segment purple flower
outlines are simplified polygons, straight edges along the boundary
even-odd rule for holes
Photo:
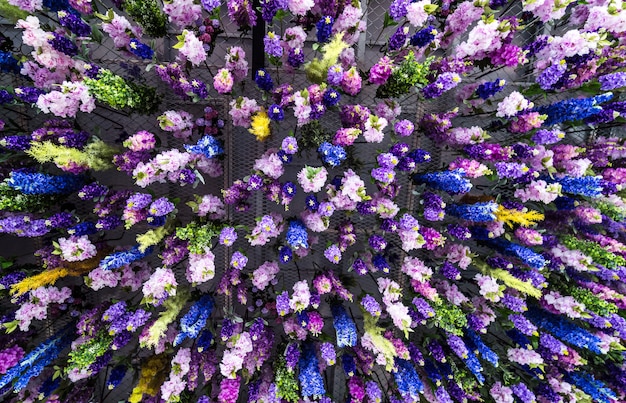
[[[230,246],[234,244],[234,243],[237,239],[237,233],[234,227],[224,227],[220,233],[219,241],[222,245],[226,246]]]
[[[340,261],[342,257],[341,251],[338,245],[336,244],[332,244],[324,251],[324,255],[331,263],[338,264]]]
[[[164,216],[168,214],[174,210],[175,206],[172,202],[169,201],[167,197],[163,197],[154,201],[150,206],[148,212],[153,216],[159,217]]]
[[[369,313],[373,316],[376,317],[381,316],[382,312],[380,305],[376,300],[375,298],[368,294],[362,298],[361,302],[361,306]]]

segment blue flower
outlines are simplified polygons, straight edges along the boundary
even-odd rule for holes
[[[517,257],[530,267],[538,270],[543,268],[546,264],[545,258],[541,255],[528,248],[501,238],[490,238],[488,230],[481,227],[473,227],[471,229],[473,237],[481,241],[490,247],[505,255]]]
[[[580,371],[573,372],[567,373],[565,379],[569,382],[573,383],[583,391],[592,397],[593,401],[598,402],[609,403],[615,401],[617,395],[602,382],[594,378],[592,374]]]
[[[466,329],[466,336],[465,341],[472,350],[477,351],[481,355],[483,359],[491,364],[497,368],[499,359],[498,355],[485,344],[477,333],[470,329]]]
[[[256,72],[255,77],[255,81],[257,85],[261,90],[266,91],[271,91],[273,88],[273,82],[271,77],[269,73],[264,69],[260,69]]]
[[[479,85],[475,91],[476,95],[481,99],[485,100],[499,92],[504,88],[506,81],[502,79],[498,79],[492,82],[487,82]]]
[[[410,38],[410,42],[412,46],[424,47],[431,43],[435,38],[437,34],[437,30],[431,24],[429,26],[423,29],[419,30]]]
[[[465,178],[465,172],[461,169],[456,169],[456,170],[436,172],[424,174],[417,174],[412,177],[414,181],[419,184],[425,184],[436,190],[441,190],[451,194],[458,194],[470,192],[472,186],[471,182]]]
[[[316,34],[318,43],[324,43],[328,42],[332,33],[332,29],[334,22],[334,18],[330,16],[323,16],[316,24],[317,31]]]
[[[526,314],[527,318],[533,322],[537,326],[549,332],[562,341],[577,347],[587,349],[597,354],[602,354],[601,346],[601,339],[588,331],[579,327],[567,319],[559,315],[555,315],[546,311],[536,308],[530,308]]]
[[[338,104],[341,98],[339,92],[332,88],[328,88],[324,93],[323,98],[323,103],[326,107],[330,107],[334,106]]]
[[[569,99],[557,102],[553,104],[534,108],[535,111],[548,116],[543,125],[550,126],[569,121],[576,121],[581,120],[599,113],[604,109],[598,104],[608,101],[613,97],[613,93],[606,93],[595,97],[576,99]]]
[[[339,166],[347,157],[346,152],[343,147],[339,146],[335,146],[328,142],[323,142],[318,148],[318,152],[322,158],[323,162],[333,167]]]
[[[137,56],[143,59],[150,59],[154,56],[154,51],[147,45],[142,43],[135,38],[130,40],[129,47],[131,52]]]
[[[196,338],[202,329],[206,324],[206,322],[212,311],[214,304],[212,298],[208,295],[203,295],[196,303],[192,305],[187,313],[180,319],[180,332],[176,337],[173,344],[176,346],[183,342],[186,338]]]
[[[41,173],[32,173],[21,171],[13,171],[6,183],[10,187],[20,191],[25,194],[31,195],[42,194],[69,194],[81,188],[84,184],[84,176],[68,174],[55,176]]]
[[[284,112],[281,106],[276,104],[272,104],[268,109],[268,114],[269,118],[275,121],[282,121],[284,118]]]
[[[347,353],[341,356],[342,362],[342,366],[346,375],[349,377],[355,376],[356,372],[356,364],[353,356]]]
[[[394,374],[394,378],[400,393],[405,400],[406,401],[413,401],[415,402],[420,400],[420,394],[423,390],[424,386],[415,369],[410,361],[396,358],[395,362],[397,370]]]
[[[100,263],[99,267],[105,270],[111,270],[116,269],[133,262],[139,260],[148,255],[153,251],[152,247],[148,248],[144,253],[140,252],[138,246],[135,246],[128,251],[116,252],[104,258]]]
[[[0,51],[0,72],[13,73],[18,74],[20,70],[20,65],[17,59],[16,60],[10,52]]]
[[[478,202],[480,203],[468,204],[452,204],[446,207],[446,213],[462,219],[477,222],[487,222],[494,221],[495,217],[494,212],[498,209],[498,204],[494,202]]]
[[[318,361],[313,343],[309,342],[302,345],[302,351],[299,362],[299,379],[301,386],[301,393],[303,397],[320,396],[326,393],[322,376],[319,371],[319,366]]]
[[[289,222],[289,227],[286,234],[286,239],[288,243],[292,248],[296,249],[301,247],[305,248],[309,248],[308,241],[308,234],[305,225],[299,220],[293,220]]]
[[[315,195],[308,195],[305,200],[306,206],[307,209],[311,211],[315,211],[319,208],[319,203]]]
[[[356,326],[342,305],[333,305],[331,309],[333,316],[333,325],[336,331],[337,343],[337,347],[341,348],[344,347],[354,347],[357,342],[357,331]]]
[[[184,146],[187,151],[191,153],[197,154],[201,154],[210,159],[222,155],[224,152],[223,148],[220,142],[212,136],[206,135],[199,140],[196,145],[186,145]]]
[[[292,260],[293,256],[293,253],[291,248],[287,246],[283,246],[279,248],[280,262],[282,263],[286,263]]]
[[[122,381],[125,376],[127,371],[127,367],[123,365],[117,365],[111,372],[108,379],[107,384],[107,389],[111,390],[117,387]]]

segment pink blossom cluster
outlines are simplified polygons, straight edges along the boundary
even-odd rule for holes
[[[214,262],[215,256],[209,248],[205,248],[205,252],[201,254],[190,253],[189,255],[188,266],[186,272],[186,277],[189,282],[193,284],[198,284],[206,282],[212,279],[215,275],[215,264]]]
[[[169,375],[169,379],[164,382],[161,386],[161,397],[165,402],[176,401],[179,399],[181,393],[185,390],[186,382],[184,379],[190,370],[191,356],[191,352],[190,348],[180,348],[172,359],[171,364],[171,370]]]
[[[181,138],[187,138],[191,136],[194,125],[193,115],[185,111],[179,110],[180,111],[169,110],[158,117],[159,127],[163,130],[173,133],[174,137]]]
[[[241,81],[247,77],[249,69],[245,51],[241,47],[237,46],[233,46],[228,49],[228,52],[225,56],[225,68],[230,72],[235,83],[237,83]]]
[[[257,104],[256,100],[243,97],[239,97],[230,102],[230,106],[229,113],[232,119],[232,125],[241,127],[248,128],[250,127],[251,118],[253,114],[260,110],[259,106]]]
[[[246,236],[251,246],[262,246],[268,243],[273,238],[277,237],[283,232],[284,228],[283,216],[273,212],[260,218],[253,229],[250,234]]]
[[[168,268],[157,268],[152,274],[148,280],[143,284],[142,291],[145,300],[156,305],[160,305],[164,300],[170,296],[175,296],[178,283],[172,270]]]
[[[204,46],[203,42],[198,39],[193,31],[185,30],[182,31],[182,35],[184,38],[182,42],[182,45],[179,49],[179,54],[195,66],[199,66],[203,62],[206,60],[207,55]]]
[[[545,204],[548,204],[552,202],[561,195],[561,185],[558,183],[549,184],[543,180],[534,180],[525,188],[520,188],[515,191],[515,197],[524,202],[531,201],[539,201]]]
[[[416,257],[410,257],[408,256],[404,258],[403,263],[401,267],[401,271],[406,274],[412,279],[417,281],[424,282],[429,280],[433,273],[432,269],[425,265],[423,261]]]
[[[573,319],[582,317],[583,313],[585,313],[586,308],[585,304],[578,302],[573,296],[564,296],[556,291],[550,291],[544,295],[541,300],[543,306],[551,311],[555,313],[567,315],[569,317]]]
[[[479,293],[484,297],[489,300],[494,302],[498,302],[502,298],[505,287],[498,284],[496,279],[488,275],[484,275],[479,273],[474,278],[476,282],[479,287]]]
[[[73,262],[85,260],[96,256],[97,252],[96,246],[92,244],[87,235],[81,236],[71,236],[68,238],[59,238],[58,243],[61,255],[63,259],[69,262]]]
[[[194,0],[179,0],[177,1],[164,3],[163,12],[168,15],[168,19],[172,24],[180,29],[193,25],[194,23],[202,18],[202,6],[199,4],[194,4]]]
[[[31,15],[23,19],[17,20],[16,28],[23,29],[22,40],[24,44],[34,48],[31,54],[34,60],[46,69],[56,71],[64,75],[64,79],[69,73],[71,68],[77,67],[77,63],[69,56],[59,51],[55,50],[49,42],[51,34],[45,31],[41,28],[39,19]]]
[[[262,155],[259,159],[255,160],[254,164],[253,169],[261,172],[265,175],[273,179],[277,179],[281,177],[284,173],[284,169],[282,161],[278,155],[275,149],[270,149]]]
[[[206,195],[201,198],[199,205],[198,203],[197,212],[198,216],[203,217],[207,216],[213,220],[217,220],[222,219],[225,215],[225,207],[222,199],[216,196],[212,195]]]
[[[71,291],[68,287],[59,288],[52,286],[50,287],[40,287],[30,292],[28,301],[20,305],[15,314],[15,320],[18,322],[20,330],[27,331],[33,319],[42,320],[46,319],[48,308],[50,304],[62,304],[68,300],[71,296]]]
[[[314,167],[306,166],[297,174],[298,181],[304,192],[308,193],[313,192],[315,193],[320,191],[326,183],[328,173],[325,167]]]
[[[235,334],[229,338],[226,344],[227,348],[224,352],[220,364],[220,373],[227,379],[235,379],[239,370],[243,368],[244,360],[248,354],[253,351],[253,345],[251,336],[249,332],[245,331],[240,333]]]
[[[126,49],[130,43],[131,35],[139,39],[142,37],[142,29],[138,26],[134,26],[123,16],[111,11],[113,14],[113,18],[109,21],[102,22],[102,30],[110,36],[116,47]]]
[[[145,163],[139,162],[132,173],[137,185],[144,188],[153,183],[158,182],[165,183],[167,179],[176,183],[179,179],[181,170],[185,169],[191,158],[190,154],[186,152],[182,152],[176,149],[172,149],[161,153],[156,156],[151,160]]]
[[[78,111],[89,113],[95,109],[95,99],[91,96],[87,87],[81,82],[71,82],[65,81],[60,85],[60,89],[39,96],[36,105],[43,113],[51,113],[56,116],[63,118],[70,117],[75,117]]]

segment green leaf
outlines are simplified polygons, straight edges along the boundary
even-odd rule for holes
[[[384,29],[391,26],[395,26],[399,24],[398,23],[392,19],[390,15],[387,13],[386,12],[384,18],[383,29]]]

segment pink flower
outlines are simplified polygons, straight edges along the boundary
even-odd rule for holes
[[[58,243],[62,258],[69,262],[73,262],[85,260],[96,256],[97,252],[96,248],[90,241],[87,235],[84,235],[79,237],[73,236],[69,238],[59,238]]]
[[[184,41],[182,46],[179,50],[181,54],[195,66],[197,66],[201,63],[206,60],[206,53],[204,49],[203,44],[195,35],[192,31],[187,30],[183,30],[182,34],[184,37]]]
[[[416,27],[421,27],[426,21],[428,17],[428,13],[426,12],[424,7],[431,4],[430,0],[425,0],[421,1],[412,3],[407,6],[407,13],[406,17],[410,24]]]
[[[306,280],[302,280],[295,283],[293,287],[293,292],[292,296],[290,300],[290,308],[296,312],[300,312],[308,307],[311,295],[310,290],[308,284]]]
[[[179,28],[182,28],[193,25],[197,21],[202,18],[202,6],[199,4],[194,4],[194,0],[179,0],[174,2],[164,4],[163,8],[163,12],[168,15],[169,21]]]
[[[315,4],[313,0],[288,0],[288,7],[291,12],[295,15],[300,15],[305,16],[308,11],[312,9]]]
[[[275,276],[280,270],[279,265],[275,262],[267,261],[256,269],[253,273],[252,284],[257,288],[262,291],[268,286]]]
[[[33,13],[38,10],[41,10],[43,7],[43,0],[8,0],[8,3],[14,6],[16,6],[23,10]]]
[[[433,273],[432,269],[426,266],[423,261],[418,258],[414,257],[405,257],[404,261],[401,267],[401,271],[406,274],[412,279],[422,282],[429,280]]]
[[[238,82],[242,80],[247,76],[248,72],[248,63],[245,59],[246,55],[244,50],[240,46],[235,46],[228,49],[228,53],[225,57],[226,62],[224,67],[229,70],[231,73],[235,82]]]
[[[312,167],[306,166],[297,174],[298,181],[302,188],[305,193],[313,192],[315,193],[320,191],[323,187],[327,179],[327,170],[323,167]]]
[[[263,172],[266,175],[273,179],[278,179],[283,175],[284,171],[283,165],[281,160],[275,152],[269,149],[262,157],[256,160],[253,169]]]
[[[156,140],[155,135],[145,130],[141,130],[124,141],[123,145],[131,150],[136,152],[141,151],[145,151],[152,150],[156,144]]]
[[[202,197],[201,201],[198,205],[198,209],[197,214],[202,217],[207,216],[213,220],[219,220],[225,216],[225,207],[222,200],[218,197],[213,195],[206,195]]]
[[[215,256],[208,248],[205,248],[205,253],[201,254],[190,253],[189,256],[188,265],[186,273],[186,277],[189,282],[194,284],[203,283],[212,279],[215,275],[215,266],[214,262]]]
[[[92,289],[96,291],[106,287],[116,287],[121,279],[121,273],[111,270],[105,270],[99,267],[89,272],[88,277],[89,281],[85,283]]]
[[[145,282],[143,286],[142,291],[146,300],[152,302],[156,305],[159,305],[167,297],[176,295],[176,286],[178,285],[174,274],[170,268],[157,268],[148,281]]]
[[[232,119],[233,126],[238,126],[246,128],[250,128],[251,116],[259,110],[256,100],[244,97],[240,97],[230,102],[230,109],[229,113]]]
[[[515,400],[513,396],[513,391],[508,387],[504,386],[499,382],[495,382],[490,390],[490,394],[493,398],[496,403],[514,403]]]
[[[543,359],[540,354],[533,350],[529,350],[524,348],[512,348],[507,351],[507,355],[510,360],[517,363],[521,365],[528,365],[532,367],[537,367],[544,364]]]
[[[233,77],[229,70],[222,68],[217,73],[214,77],[213,85],[217,92],[221,94],[226,94],[231,92],[234,82]]]
[[[355,66],[352,66],[349,70],[345,72],[341,82],[341,87],[343,91],[350,95],[354,96],[358,94],[361,90],[362,80]]]

